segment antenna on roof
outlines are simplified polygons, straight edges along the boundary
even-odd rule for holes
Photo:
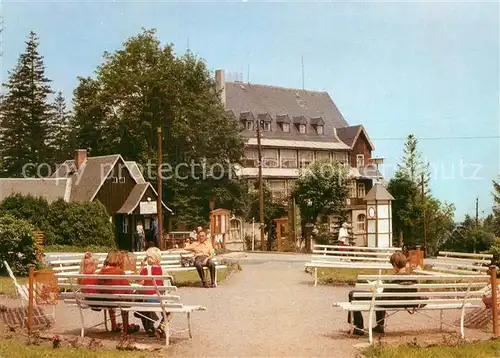
[[[250,64],[248,64],[247,67],[247,83],[251,82],[250,81]]]
[[[302,77],[302,87],[303,91],[305,89],[304,80],[304,59],[302,54],[301,57],[301,61]]]
[[[187,38],[187,52],[191,51],[190,50],[190,46],[189,35]]]

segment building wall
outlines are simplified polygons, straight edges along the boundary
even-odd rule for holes
[[[362,132],[354,145],[350,157],[351,163],[351,167],[357,167],[357,155],[359,154],[363,154],[364,156],[364,166],[366,166],[369,162],[370,157],[371,159],[371,152],[368,140],[367,139],[363,132]]]

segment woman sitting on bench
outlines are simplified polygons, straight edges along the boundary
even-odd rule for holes
[[[124,266],[124,259],[125,261],[124,253],[117,250],[111,250],[108,254],[103,267],[98,274],[105,275],[125,275]],[[129,325],[128,311],[121,311],[123,326],[123,333],[133,333],[139,331],[139,326],[133,325]],[[98,285],[126,286],[130,286],[129,280],[125,279],[98,279]],[[111,308],[109,312],[113,333],[122,331],[116,321],[115,310]],[[100,293],[107,294],[124,294],[133,293],[133,290],[101,290]],[[102,299],[102,301],[114,301],[110,298],[108,299]]]
[[[395,252],[390,258],[390,262],[393,267],[395,275],[402,275],[406,274],[406,270],[407,260],[405,255],[401,252]],[[358,311],[353,311],[354,329],[353,334],[359,336],[364,335],[364,325],[362,313]],[[401,285],[403,288],[384,289],[384,292],[417,292],[416,288],[403,287],[417,283],[413,280],[398,280],[393,282]],[[376,319],[376,325],[373,329],[373,332],[384,333],[385,316],[386,312],[384,311],[375,311]],[[349,294],[349,302],[363,300],[371,300],[371,297],[364,297],[354,298],[354,293],[359,291],[351,291]],[[383,300],[390,300],[395,298],[389,297],[384,297]],[[406,305],[403,307],[415,307],[419,305]],[[388,308],[391,307],[395,308],[396,307],[400,308],[402,306],[384,306]],[[348,322],[351,323],[349,313],[348,315]],[[414,298],[418,300],[418,297]]]

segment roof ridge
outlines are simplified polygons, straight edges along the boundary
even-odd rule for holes
[[[86,160],[90,159],[103,158],[108,157],[112,157],[121,156],[121,154],[109,154],[109,155],[93,156],[87,156]]]
[[[238,85],[246,85],[250,87],[255,86],[259,86],[264,87],[273,88],[291,91],[314,92],[313,93],[329,94],[328,93],[325,89],[325,91],[306,89],[301,89],[297,88],[287,87],[272,85],[260,84],[256,84],[249,82],[239,82],[227,81],[224,83],[228,84],[227,83]]]

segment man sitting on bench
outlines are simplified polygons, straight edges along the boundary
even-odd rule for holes
[[[406,270],[407,260],[405,255],[401,252],[395,252],[390,258],[390,262],[396,275],[402,275],[406,274]],[[353,335],[361,336],[364,335],[364,325],[362,313],[358,311],[353,311],[354,329]],[[413,280],[399,280],[391,283],[401,284],[402,288],[386,289],[382,292],[417,292],[416,288],[403,287],[417,283]],[[375,311],[376,319],[376,325],[373,329],[374,332],[380,333],[384,333],[385,311]],[[349,302],[360,300],[371,300],[371,297],[366,297],[354,298],[354,293],[359,291],[351,291],[349,294]],[[397,297],[384,297],[383,300],[397,299]],[[406,305],[403,307],[415,307],[415,305]],[[394,308],[396,307],[401,308],[401,306],[385,306]],[[350,316],[348,313],[348,321],[350,324]],[[414,298],[418,300],[418,297]]]
[[[216,270],[215,263],[211,259],[214,253],[214,250],[211,244],[206,242],[206,234],[203,230],[198,233],[198,241],[193,243],[189,245],[184,248],[185,250],[190,251],[194,253],[194,265],[197,270],[201,280],[204,287],[216,287],[215,280]],[[209,285],[205,280],[203,266],[208,267],[211,277],[211,284]]]

